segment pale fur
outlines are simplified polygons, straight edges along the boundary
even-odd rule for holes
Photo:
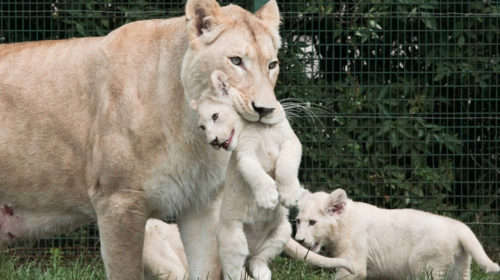
[[[329,194],[322,192],[304,195],[299,201],[298,225],[295,238],[314,250],[318,252],[323,245],[329,253],[353,262],[354,276],[342,271],[336,275],[336,279],[417,279],[425,273],[431,273],[434,279],[469,279],[471,257],[488,272],[499,272],[499,266],[490,260],[472,231],[463,223],[450,218],[412,209],[398,209],[390,210],[378,208],[369,204],[352,201],[341,188]]]
[[[237,114],[243,97],[241,92],[230,85],[226,75],[220,71],[215,71],[212,75],[213,89],[207,89],[198,101],[193,101],[192,105],[198,112],[200,126],[205,133],[207,142],[218,148],[222,147],[232,153],[228,168],[221,208],[217,237],[219,248],[219,256],[225,279],[239,279],[244,277],[241,272],[241,267],[246,263],[249,274],[256,279],[271,279],[271,272],[267,265],[269,261],[283,251],[291,236],[291,227],[287,219],[288,210],[284,206],[289,207],[296,204],[302,190],[297,177],[302,151],[301,145],[286,118],[282,108],[278,108],[281,118],[276,120],[270,125],[246,121]],[[339,260],[338,265],[346,264]]]
[[[149,219],[146,225],[143,256],[146,275],[146,279],[159,280],[179,280],[188,279],[187,260],[183,248],[177,225],[175,224],[168,224],[160,220],[154,219]],[[302,260],[314,265],[326,268],[331,268],[342,267],[348,269],[352,268],[347,262],[339,259],[324,257],[308,250],[304,247],[297,243],[294,239],[290,238],[284,248],[284,252],[291,257]],[[248,279],[253,279],[249,275]],[[243,269],[242,273],[246,273]]]
[[[150,279],[181,280],[188,279],[188,268],[187,261],[178,228],[176,224],[169,224],[157,219],[149,219],[146,224],[144,242],[143,259],[145,268],[146,276]]]
[[[139,21],[125,25],[103,37],[0,45],[0,248],[18,241],[46,237],[70,230],[93,221],[98,223],[105,270],[109,279],[140,279],[143,270],[142,255],[145,223],[149,216],[177,216],[192,278],[217,279],[220,274],[217,258],[214,220],[216,216],[212,202],[225,177],[229,154],[212,149],[206,144],[198,127],[196,112],[189,107],[188,101],[199,96],[201,90],[210,84],[210,74],[215,69],[224,70],[232,84],[243,90],[256,107],[275,108],[278,103],[273,92],[279,68],[268,69],[269,63],[276,60],[280,41],[278,33],[279,12],[275,1],[270,1],[254,15],[233,4],[220,8],[215,0],[187,0],[186,16],[163,20]],[[247,106],[252,110],[242,115],[252,120],[264,120],[251,106]],[[242,56],[246,69],[232,64],[229,57]]]

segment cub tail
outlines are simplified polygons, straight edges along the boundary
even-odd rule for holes
[[[331,258],[320,255],[314,252],[309,250],[301,245],[291,237],[286,244],[284,250],[285,253],[291,257],[302,260],[312,265],[325,268],[343,268],[350,272],[348,273],[354,274],[352,267],[348,261],[342,258]]]
[[[470,228],[464,225],[460,231],[458,238],[460,243],[465,250],[465,251],[469,253],[478,265],[484,269],[487,273],[500,272],[500,266],[496,263],[495,263],[488,257],[479,241]]]

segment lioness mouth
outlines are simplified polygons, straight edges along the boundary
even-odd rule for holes
[[[233,128],[227,140],[221,144],[221,147],[226,150],[228,149],[231,143],[232,139],[234,135],[234,130]]]

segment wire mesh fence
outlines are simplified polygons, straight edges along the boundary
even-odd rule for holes
[[[276,91],[278,97],[286,104],[295,104],[289,112],[292,125],[302,141],[304,152],[300,173],[300,180],[312,190],[330,190],[342,186],[353,198],[387,208],[410,207],[454,217],[467,223],[472,228],[493,258],[500,261],[500,4],[496,1],[423,1],[419,0],[397,1],[338,0],[278,1],[282,17],[281,33],[284,43],[280,52],[281,72]],[[127,22],[152,18],[166,18],[183,14],[184,1],[149,1],[141,0],[119,1],[4,1],[0,1],[0,43],[103,35]],[[95,225],[90,225],[68,235],[13,248],[22,256],[47,255],[50,247],[62,247],[68,253],[83,252],[90,255],[97,252],[99,244]],[[264,1],[234,1],[248,10],[254,10]]]

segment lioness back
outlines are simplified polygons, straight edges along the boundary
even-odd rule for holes
[[[165,67],[165,78],[160,80],[172,94],[165,94],[164,107],[152,102],[151,95],[158,94],[156,68],[161,64],[169,63],[181,67],[181,55],[188,46],[181,27],[186,23],[183,17],[169,20],[156,20],[135,22],[124,26],[104,37],[99,37],[0,45],[0,162],[0,208],[14,208],[14,216],[19,218],[17,223],[6,221],[0,232],[11,236],[13,240],[40,237],[89,222],[95,218],[88,192],[98,179],[97,170],[107,163],[110,173],[121,172],[116,164],[102,162],[105,157],[108,162],[130,157],[138,159],[144,157],[154,159],[162,142],[174,136],[162,134],[153,127],[161,127],[160,120],[175,117],[165,115],[165,107],[179,108],[183,99],[180,83],[168,83],[169,79],[178,80],[178,74],[170,67]],[[125,129],[130,134],[149,136],[141,139],[141,143],[133,143],[118,135]],[[167,61],[158,57],[163,49],[173,49]],[[182,130],[181,121],[171,123],[173,129]],[[155,38],[166,34],[171,34],[171,40]],[[151,161],[141,161],[145,168],[151,168]],[[145,118],[145,111],[153,112],[151,117]],[[103,148],[108,145],[114,145],[116,150]],[[182,110],[177,109],[177,114],[182,114]],[[126,169],[132,166],[121,166]]]

